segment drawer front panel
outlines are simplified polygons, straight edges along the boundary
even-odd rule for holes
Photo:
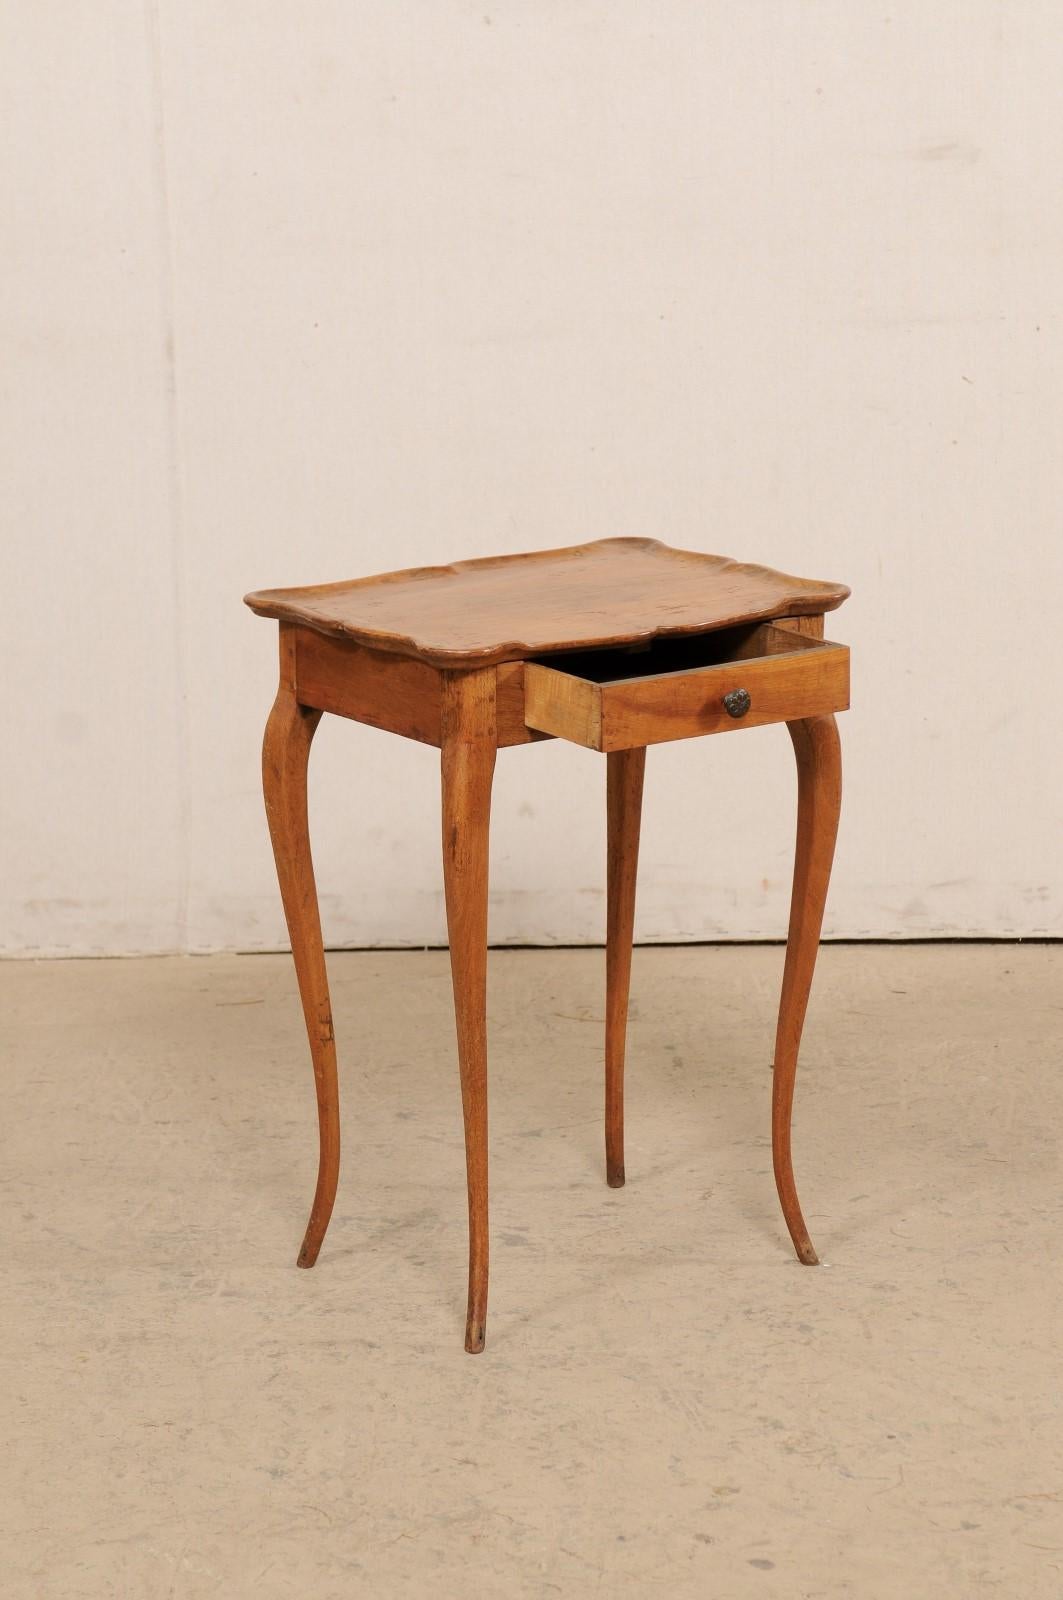
[[[727,661],[713,666],[598,683],[539,663],[525,664],[525,720],[528,726],[603,752],[805,718],[845,709],[849,702],[849,650],[844,646],[795,638],[796,649],[761,656]],[[749,709],[739,717],[730,715],[723,698],[741,689],[749,695]],[[779,644],[778,629],[772,643]]]

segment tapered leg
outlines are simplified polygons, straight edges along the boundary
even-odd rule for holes
[[[774,1173],[782,1209],[797,1255],[806,1266],[819,1264],[803,1218],[793,1176],[790,1128],[796,1068],[804,1020],[816,959],[839,819],[841,792],[840,744],[834,716],[826,715],[788,723],[798,769],[798,823],[792,900],[775,1050],[772,1107],[772,1137]]]
[[[314,1265],[332,1213],[338,1178],[340,1146],[337,1064],[330,1002],[308,828],[306,779],[309,749],[322,712],[299,706],[292,687],[284,681],[282,640],[282,682],[266,727],[263,749],[263,788],[272,844],[314,1068],[319,1122],[320,1153],[316,1191],[297,1265],[308,1268]]]
[[[607,934],[606,957],[605,1108],[606,1175],[609,1187],[622,1187],[625,1181],[624,1150],[624,1067],[641,810],[646,751],[644,747],[607,753]]]
[[[495,668],[445,675],[443,686],[442,800],[444,884],[449,936],[466,1151],[470,1248],[465,1350],[476,1354],[484,1348],[488,1286],[488,1145],[486,1004],[489,825],[492,782],[496,755]]]

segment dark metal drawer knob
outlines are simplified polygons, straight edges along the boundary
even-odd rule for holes
[[[749,692],[742,687],[728,692],[723,698],[723,705],[728,715],[735,719],[742,718],[751,708],[751,698]]]

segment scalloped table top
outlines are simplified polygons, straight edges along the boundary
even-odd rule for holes
[[[444,668],[471,668],[558,651],[635,643],[661,636],[703,632],[785,616],[821,614],[839,606],[851,593],[845,585],[801,578],[721,556],[677,549],[649,538],[610,538],[566,548],[470,560],[443,566],[417,568],[324,585],[252,592],[244,600],[255,613],[346,638],[371,648],[414,657]]]

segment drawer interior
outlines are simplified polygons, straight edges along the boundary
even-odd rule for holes
[[[652,639],[638,645],[544,654],[523,664],[525,726],[603,752],[831,713],[848,705],[850,652],[844,647],[770,622],[702,633]]]
[[[684,672],[761,657],[824,648],[821,640],[770,624],[754,624],[694,635],[659,637],[637,644],[584,651],[548,653],[531,659],[538,664],[589,682],[602,685]]]

